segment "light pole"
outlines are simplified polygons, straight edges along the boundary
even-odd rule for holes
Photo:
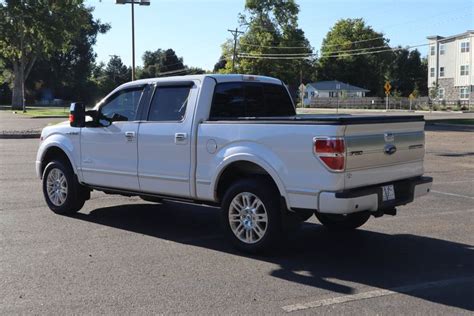
[[[131,14],[132,34],[132,81],[136,80],[135,79],[135,44],[134,25],[134,5],[136,4],[140,5],[149,6],[150,4],[150,0],[116,0],[116,4],[131,4]]]

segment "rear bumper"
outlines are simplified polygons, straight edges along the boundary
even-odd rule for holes
[[[332,214],[346,214],[364,211],[378,212],[379,211],[390,210],[397,206],[408,204],[416,198],[428,194],[431,188],[433,179],[430,177],[416,177],[392,182],[373,185],[365,187],[346,190],[338,192],[320,192],[318,202],[318,212]],[[396,199],[388,201],[383,201],[383,197],[382,186],[393,185]]]

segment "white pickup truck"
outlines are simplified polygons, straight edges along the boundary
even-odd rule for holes
[[[285,86],[280,80],[268,77],[240,75],[199,75],[139,80],[127,83],[115,89],[92,110],[86,111],[81,103],[72,104],[69,122],[47,127],[42,132],[36,163],[37,176],[42,179],[44,196],[50,209],[59,214],[70,214],[79,211],[94,189],[107,193],[139,196],[149,201],[177,200],[221,207],[225,232],[233,243],[242,250],[256,252],[274,245],[288,224],[306,220],[314,213],[322,224],[331,229],[354,229],[364,224],[370,216],[395,215],[397,206],[406,204],[429,192],[433,178],[423,177],[424,139],[424,120],[422,116],[357,116],[343,115],[299,116]]]

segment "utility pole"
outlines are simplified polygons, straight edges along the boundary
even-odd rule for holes
[[[236,49],[237,41],[239,34],[243,34],[244,32],[238,30],[238,28],[234,29],[236,30],[232,30],[228,29],[229,32],[233,35],[234,39],[233,53],[232,64],[232,72],[235,72],[235,67],[236,53]]]
[[[136,80],[135,79],[135,50],[134,19],[134,5],[137,4],[141,6],[149,6],[150,4],[150,0],[116,0],[116,4],[131,4],[131,8],[132,38],[132,81]]]
[[[304,105],[304,97],[303,80],[303,62],[301,62],[300,71],[300,87],[301,89],[300,94],[301,106],[303,109]]]
[[[135,37],[134,32],[135,34],[134,27],[134,1],[131,1],[131,13],[132,31],[132,69],[131,73],[132,77],[132,81],[136,80],[135,79]]]

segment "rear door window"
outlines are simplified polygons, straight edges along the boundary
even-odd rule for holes
[[[237,117],[245,115],[245,104],[244,100],[243,87],[242,83],[236,82],[234,83],[230,83],[218,84],[215,89],[212,106],[211,107],[211,117]]]
[[[180,87],[182,86],[175,87],[158,87],[156,90],[151,103],[148,117],[148,121],[181,121],[184,119],[191,87]]]

